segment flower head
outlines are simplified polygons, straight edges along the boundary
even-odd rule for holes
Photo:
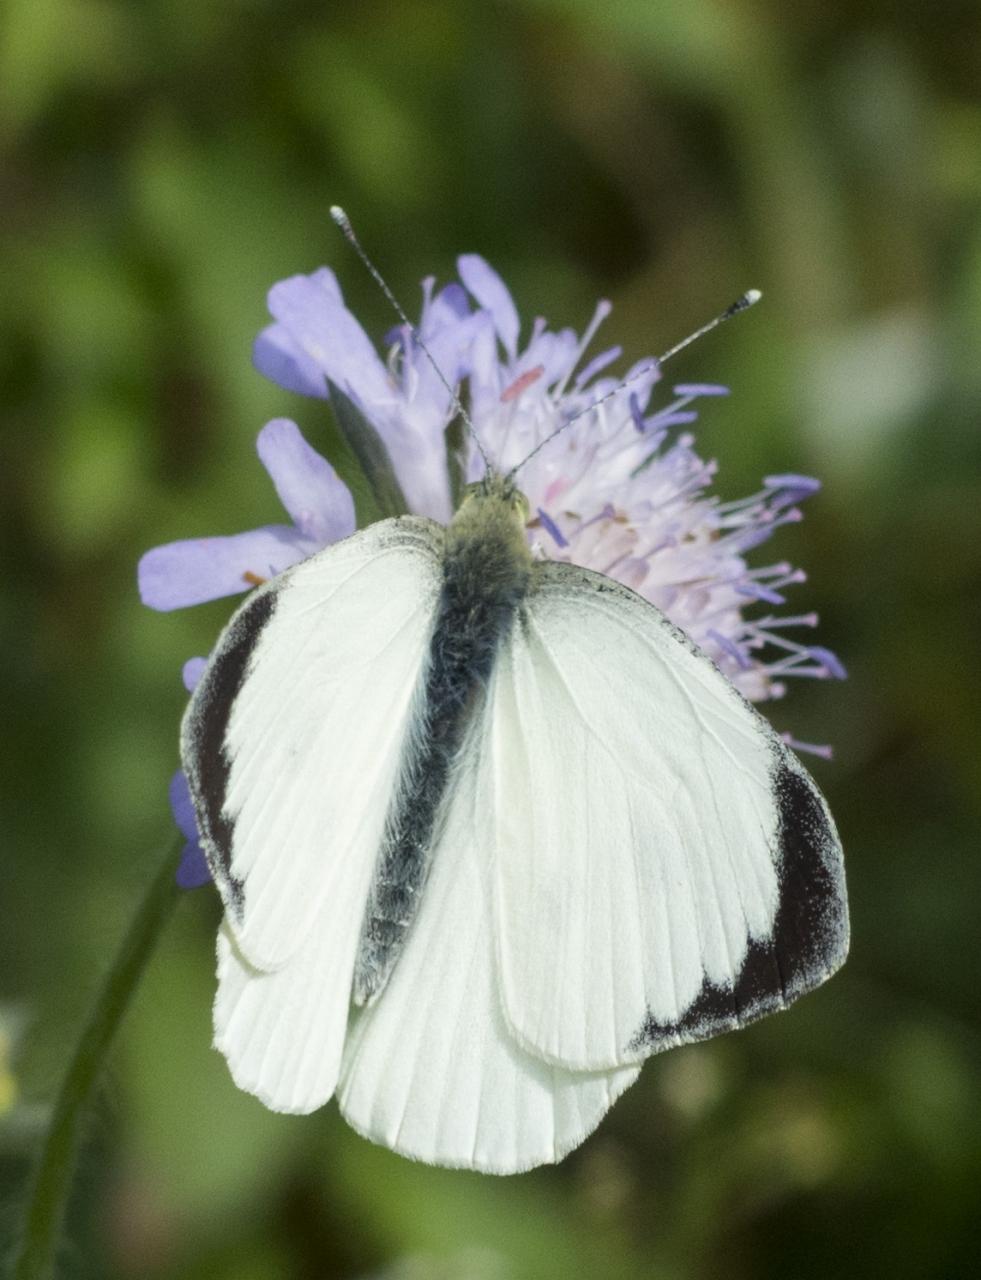
[[[568,328],[553,332],[539,317],[522,340],[519,315],[506,285],[481,257],[464,254],[458,261],[460,281],[437,290],[433,279],[424,280],[421,317],[416,331],[400,326],[391,332],[385,359],[344,303],[336,277],[326,268],[277,283],[268,294],[273,323],[257,337],[253,359],[258,370],[288,390],[324,400],[339,390],[381,441],[409,511],[446,522],[452,517],[454,490],[483,473],[483,452],[500,472],[519,466],[518,482],[530,505],[528,537],[539,555],[592,568],[620,581],[651,601],[707,653],[746,697],[758,701],[783,695],[788,677],[842,678],[843,668],[831,651],[792,637],[817,623],[814,613],[779,614],[786,588],[804,581],[804,573],[783,561],[751,566],[747,557],[782,525],[802,519],[799,503],[819,489],[818,480],[794,474],[768,476],[757,494],[725,503],[710,492],[717,465],[697,454],[691,427],[700,401],[728,394],[724,386],[682,383],[663,395],[657,361],[640,361],[621,379],[607,371],[622,352],[615,346],[589,358],[588,352],[611,304],[601,301],[582,335]],[[294,422],[276,418],[259,432],[258,453],[292,522],[245,533],[171,543],[148,552],[139,563],[139,583],[143,601],[156,609],[173,609],[244,591],[355,530],[353,498],[328,462],[307,443]],[[446,386],[459,387],[477,438],[465,436],[458,452],[448,447],[447,429],[457,415],[456,397]],[[793,744],[823,754],[828,748]]]
[[[782,525],[801,519],[799,503],[819,489],[819,481],[800,475],[768,476],[758,494],[725,504],[709,493],[717,464],[702,460],[686,427],[696,421],[698,401],[728,393],[713,384],[682,384],[652,405],[661,377],[655,361],[641,361],[623,379],[604,372],[622,354],[616,346],[587,359],[587,353],[611,305],[601,301],[582,336],[569,329],[552,331],[538,318],[522,345],[519,314],[503,281],[480,256],[465,254],[457,261],[461,282],[436,291],[432,279],[425,281],[418,334],[450,385],[466,382],[465,399],[478,437],[494,465],[505,472],[532,455],[518,476],[532,512],[528,535],[543,555],[580,564],[618,579],[654,603],[705,650],[747,697],[757,700],[782,696],[790,674],[820,678],[843,676],[841,665],[828,650],[789,639],[787,630],[816,626],[815,615],[745,617],[754,605],[781,606],[785,587],[804,581],[804,574],[783,561],[751,568],[745,557]],[[332,383],[354,402],[384,442],[411,511],[445,521],[451,516],[454,460],[447,448],[446,430],[456,406],[413,333],[395,329],[385,362],[342,301],[335,277],[327,268],[274,285],[269,301],[275,321],[255,343],[255,366],[288,389],[325,397]],[[468,439],[462,468],[467,481],[480,477],[484,462],[474,440]],[[572,417],[577,420],[537,453],[535,448]]]

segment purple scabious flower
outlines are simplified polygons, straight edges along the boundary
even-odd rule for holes
[[[703,648],[746,696],[757,701],[784,695],[787,676],[842,677],[842,666],[828,650],[789,638],[788,630],[816,626],[814,614],[744,616],[753,605],[783,606],[785,587],[804,581],[804,574],[783,561],[751,568],[745,557],[782,525],[801,520],[799,503],[821,488],[818,481],[801,475],[770,475],[756,495],[725,504],[709,493],[717,465],[698,456],[691,432],[674,430],[696,421],[698,400],[727,394],[727,388],[709,384],[683,384],[651,406],[660,375],[651,360],[635,364],[620,392],[588,411],[622,380],[602,372],[622,354],[618,346],[586,359],[595,334],[612,307],[601,301],[581,337],[569,328],[553,332],[538,318],[523,345],[518,311],[503,281],[480,256],[463,254],[458,261],[460,280],[437,292],[432,279],[425,280],[419,334],[451,385],[467,382],[465,396],[476,431],[500,471],[516,466],[565,420],[583,415],[521,469],[520,483],[532,510],[528,537],[546,557],[574,562],[616,578],[658,606]],[[272,287],[268,302],[275,321],[258,336],[254,352],[256,368],[286,388],[326,399],[331,383],[353,402],[382,438],[410,510],[446,522],[452,514],[452,458],[445,433],[454,413],[452,399],[410,331],[395,329],[384,361],[344,303],[334,274],[324,267],[310,276],[295,276]],[[464,440],[464,479],[478,479],[484,464],[472,440]]]
[[[805,574],[784,561],[751,566],[748,557],[782,525],[801,520],[800,503],[821,488],[817,480],[796,474],[770,475],[756,494],[725,503],[709,491],[718,466],[697,454],[692,431],[699,401],[729,393],[715,384],[679,384],[663,395],[657,361],[639,361],[623,379],[604,371],[622,354],[617,346],[588,357],[594,338],[612,307],[601,301],[581,335],[569,328],[553,331],[538,317],[522,341],[519,314],[504,282],[480,256],[465,254],[458,259],[459,281],[437,290],[433,279],[424,280],[418,334],[449,384],[459,388],[483,447],[501,472],[518,465],[563,423],[577,419],[521,468],[519,483],[530,504],[528,539],[539,555],[595,569],[623,583],[653,603],[705,651],[746,697],[756,702],[783,696],[788,677],[843,678],[846,673],[833,653],[794,636],[818,624],[814,613],[780,614],[787,588],[805,581]],[[268,293],[273,322],[255,339],[254,364],[259,371],[289,391],[335,402],[339,419],[346,404],[381,446],[406,510],[447,523],[452,516],[454,489],[481,476],[484,464],[474,440],[465,437],[456,449],[447,440],[456,405],[414,334],[403,326],[391,331],[384,359],[346,305],[333,272],[325,268],[279,282]],[[288,419],[275,419],[260,431],[257,450],[291,521],[229,536],[180,541],[150,550],[139,562],[141,599],[153,609],[171,610],[247,590],[355,530],[352,496],[332,468]],[[205,661],[193,658],[184,671],[190,689]],[[828,756],[829,748],[800,743],[787,736],[791,745]]]

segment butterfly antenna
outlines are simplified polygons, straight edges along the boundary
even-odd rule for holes
[[[578,420],[600,406],[636,380],[658,369],[696,341],[736,315],[748,309],[760,300],[762,295],[758,289],[750,289],[740,296],[737,300],[707,323],[621,381],[597,399],[573,415],[547,436],[520,462],[507,475],[508,480],[512,479],[519,469],[555,438]]]
[[[402,322],[426,357],[441,383],[449,394],[453,408],[468,429],[486,467],[490,472],[493,468],[470,416],[464,407],[457,392],[451,385],[421,337],[417,328],[409,319],[388,285],[363,248],[344,210],[336,205],[330,208],[330,216],[344,235]]]

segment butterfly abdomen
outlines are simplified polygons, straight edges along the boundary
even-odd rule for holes
[[[366,910],[354,977],[354,1000],[361,1005],[380,992],[397,959],[428,872],[429,856],[453,765],[475,708],[479,705],[499,647],[507,637],[531,582],[532,566],[521,522],[515,519],[513,507],[496,494],[468,499],[447,531],[443,564],[443,581],[426,660],[415,695],[413,711]]]

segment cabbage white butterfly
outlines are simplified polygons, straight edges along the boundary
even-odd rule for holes
[[[559,1159],[587,1136],[651,1054],[743,1025],[786,1005],[827,978],[845,959],[848,927],[841,849],[827,805],[798,759],[707,658],[650,603],[598,572],[533,558],[525,536],[526,507],[513,472],[501,476],[490,465],[446,527],[416,515],[379,521],[288,570],[251,594],[224,629],[183,720],[181,750],[202,842],[227,912],[220,938],[214,1036],[238,1084],[278,1111],[309,1112],[336,1095],[345,1118],[362,1134],[403,1154],[436,1164],[507,1174]],[[333,216],[360,251],[343,213]],[[719,319],[756,300],[749,294]]]

